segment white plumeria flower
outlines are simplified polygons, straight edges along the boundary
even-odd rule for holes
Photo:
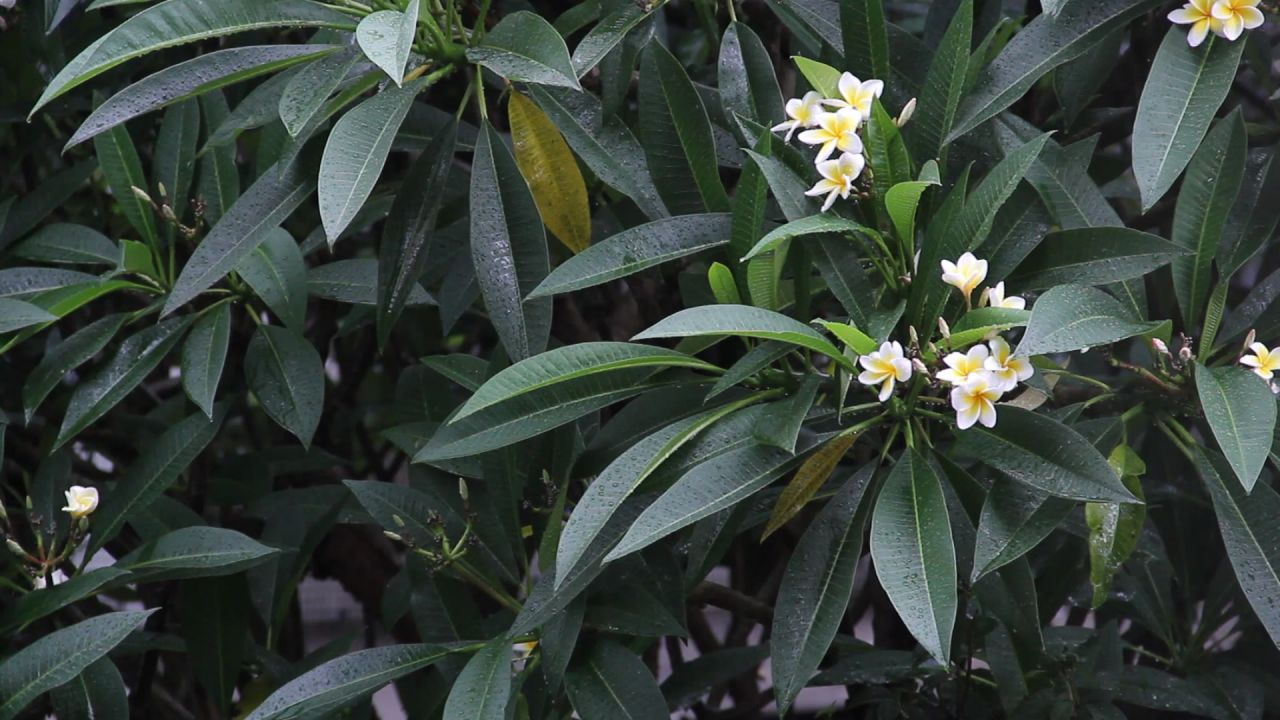
[[[967,381],[972,374],[983,372],[990,353],[987,346],[979,344],[971,347],[967,353],[953,352],[947,355],[943,360],[947,368],[937,374],[938,379],[945,381],[953,385],[960,385]]]
[[[785,140],[790,141],[796,130],[802,128],[808,128],[815,125],[818,117],[823,113],[822,106],[822,94],[811,90],[801,98],[793,98],[787,101],[785,108],[786,114],[790,119],[774,126],[771,130],[775,132],[786,131]]]
[[[1010,347],[1004,339],[998,337],[989,341],[990,355],[985,361],[984,367],[990,374],[992,383],[1003,391],[1010,391],[1020,382],[1024,382],[1034,374],[1034,368],[1027,358],[1013,358]]]
[[[819,163],[828,159],[837,149],[847,153],[861,153],[864,145],[856,133],[863,117],[855,108],[842,108],[834,112],[821,113],[816,119],[815,128],[801,132],[797,139],[807,144],[821,146],[816,159]]]
[[[1223,22],[1212,15],[1212,9],[1211,0],[1190,0],[1181,8],[1170,12],[1166,18],[1176,24],[1186,24],[1191,26],[1187,38],[1188,44],[1192,47],[1198,47],[1206,38],[1209,32],[1221,35],[1223,31]]]
[[[1249,347],[1253,354],[1243,356],[1239,362],[1243,365],[1250,367],[1255,374],[1267,381],[1271,381],[1275,372],[1280,369],[1280,348],[1268,349],[1262,342],[1254,342]]]
[[[1006,297],[1005,293],[1004,282],[1002,281],[993,286],[984,289],[980,297],[979,306],[988,306],[998,308],[1003,308],[1023,310],[1026,306],[1026,300],[1018,296],[1010,296]]]
[[[957,427],[962,430],[968,429],[978,422],[989,428],[996,424],[997,415],[994,403],[1003,395],[1003,390],[994,383],[989,373],[979,372],[972,374],[965,383],[954,388],[951,393],[951,403],[957,414]]]
[[[99,501],[99,493],[97,488],[74,485],[63,493],[67,504],[62,510],[69,513],[73,519],[79,519],[87,516],[97,509]]]
[[[1262,13],[1257,7],[1259,0],[1216,0],[1213,4],[1210,11],[1212,18],[1222,22],[1222,36],[1231,41],[1238,39],[1245,30],[1256,28],[1263,24],[1264,18]]]
[[[878,397],[881,402],[886,401],[892,393],[896,382],[904,382],[910,378],[912,371],[912,364],[905,356],[902,346],[898,341],[882,343],[879,350],[859,358],[859,362],[865,370],[857,377],[861,384],[869,386],[881,386]]]
[[[970,252],[965,252],[955,263],[945,260],[941,261],[941,267],[943,271],[942,278],[944,282],[955,287],[961,291],[967,304],[971,296],[972,291],[978,287],[986,278],[988,267],[987,261],[978,259]]]
[[[522,642],[513,644],[512,649],[515,661],[520,662],[527,660],[532,654],[538,643],[535,639],[530,641]]]
[[[823,177],[809,190],[805,192],[807,196],[827,195],[821,209],[824,213],[832,206],[836,198],[847,199],[852,191],[854,182],[864,169],[865,161],[862,155],[845,152],[837,159],[817,163],[817,170]]]
[[[835,107],[849,107],[857,109],[864,117],[870,117],[873,101],[881,96],[885,85],[881,80],[873,79],[862,81],[851,73],[843,72],[838,81],[837,86],[840,97],[823,100],[827,105]]]
[[[47,581],[44,575],[40,575],[34,578],[32,582],[34,590],[40,590],[66,582],[68,578],[61,570],[55,569],[52,573],[50,579]]]

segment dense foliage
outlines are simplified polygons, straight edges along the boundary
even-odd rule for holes
[[[1241,720],[1280,716],[1280,498],[1273,482],[1280,339],[1280,145],[1274,24],[1258,0],[1044,0],[1027,3],[992,0],[590,0],[580,3],[450,0],[11,0],[0,5],[0,531],[0,718],[304,718],[373,716],[370,695],[390,683],[410,718],[740,718],[829,711],[840,717],[1095,718],[1191,716]],[[332,577],[364,608],[345,635],[314,637],[298,603],[300,582]]]

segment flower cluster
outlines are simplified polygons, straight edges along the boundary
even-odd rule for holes
[[[1189,46],[1196,47],[1203,43],[1210,32],[1229,41],[1237,40],[1246,29],[1253,29],[1262,25],[1264,18],[1262,13],[1258,8],[1259,0],[1190,0],[1184,6],[1169,13],[1167,17],[1172,23],[1190,25],[1187,39]]]
[[[974,345],[964,352],[952,352],[941,359],[944,368],[935,375],[938,380],[950,386],[950,403],[956,414],[958,429],[965,430],[977,423],[991,428],[996,422],[995,402],[1035,374],[1028,358],[1015,357],[1007,341],[992,332],[984,344]],[[857,379],[861,384],[878,388],[878,398],[882,403],[888,400],[897,384],[909,381],[916,371],[927,374],[928,369],[919,359],[911,360],[898,341],[882,343],[879,349],[858,358],[863,370]],[[943,280],[960,290],[968,303],[972,293],[986,278],[988,263],[967,252],[954,262],[942,261]],[[1026,300],[1016,296],[1006,296],[1003,281],[982,291],[979,304],[986,306],[1025,310]],[[1280,370],[1280,352],[1274,360]]]
[[[787,120],[771,129],[776,132],[786,131],[785,139],[789,142],[796,130],[804,130],[797,136],[801,142],[819,147],[816,159],[816,168],[821,178],[805,195],[826,196],[821,211],[828,211],[837,198],[848,199],[853,190],[854,181],[862,174],[866,164],[863,154],[863,144],[858,132],[863,121],[870,116],[874,100],[882,95],[883,81],[872,79],[863,81],[847,71],[840,76],[837,85],[838,97],[826,98],[817,92],[808,92],[801,98],[793,98],[786,103]]]

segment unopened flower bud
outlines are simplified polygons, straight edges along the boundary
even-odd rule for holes
[[[1194,358],[1191,348],[1187,345],[1183,345],[1179,352],[1179,357],[1181,361],[1185,362],[1189,362]]]
[[[916,372],[927,378],[929,377],[928,369],[920,358],[912,358],[912,365],[915,371]]]
[[[900,128],[904,127],[910,120],[916,108],[917,102],[917,98],[911,98],[903,108],[895,122],[896,126]]]
[[[919,347],[919,339],[918,334],[914,326],[908,326],[908,333],[911,346],[915,347]]]
[[[131,189],[134,195],[139,199],[149,204],[155,204],[147,191],[137,186],[131,186]]]
[[[392,518],[393,522],[398,526],[396,527],[404,528],[406,524],[402,517],[397,514],[392,514]]]
[[[1172,356],[1166,344],[1158,338],[1152,338],[1152,345],[1155,351],[1159,354],[1167,356]]]
[[[26,552],[13,538],[8,538],[5,543],[10,552],[19,557],[24,558],[28,555]]]
[[[162,182],[158,182],[157,187],[159,196],[163,199],[167,197],[167,194],[165,186]]]
[[[398,534],[394,532],[388,530],[384,530],[383,535],[394,542],[403,542],[403,538]]]
[[[1242,352],[1246,351],[1256,340],[1256,329],[1251,328],[1247,334],[1242,346]]]
[[[943,318],[939,317],[938,320],[938,326],[941,336],[945,339],[949,339],[951,335],[949,324]]]
[[[459,494],[462,500],[465,502],[469,500],[469,492],[468,487],[466,482],[464,478],[459,478]]]

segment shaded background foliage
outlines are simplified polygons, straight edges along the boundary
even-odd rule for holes
[[[407,111],[378,184],[338,235],[306,184],[318,175],[324,196],[323,142],[295,143],[270,106],[229,145],[205,147],[214,129],[275,79],[252,79],[138,118],[64,150],[93,108],[131,82],[222,48],[317,43],[314,30],[276,27],[154,51],[61,96],[26,119],[59,67],[146,4],[35,1],[6,12],[0,47],[0,279],[6,296],[28,297],[21,268],[60,266],[22,246],[43,227],[68,222],[100,232],[132,284],[73,307],[41,333],[5,332],[0,365],[6,531],[24,545],[69,532],[58,498],[71,482],[103,489],[89,548],[121,561],[61,595],[34,593],[22,558],[6,558],[2,622],[5,657],[55,636],[62,651],[99,641],[102,651],[16,715],[122,713],[114,688],[128,686],[128,714],[139,717],[227,717],[288,710],[279,688],[318,666],[357,676],[374,668],[409,668],[298,714],[373,713],[363,696],[392,679],[410,717],[480,717],[508,706],[520,717],[617,717],[607,700],[613,686],[638,718],[687,707],[697,717],[762,717],[807,685],[847,687],[840,717],[1261,717],[1275,715],[1275,576],[1268,617],[1256,617],[1222,546],[1221,508],[1233,503],[1237,467],[1204,455],[1199,472],[1155,423],[1118,441],[1133,406],[1201,421],[1201,371],[1177,365],[1178,384],[1132,371],[1161,362],[1142,341],[1072,357],[1070,371],[1123,388],[1112,397],[1064,379],[1044,411],[1111,455],[1118,442],[1142,457],[1117,460],[1148,500],[1136,552],[1107,588],[1090,575],[1090,522],[1081,502],[1038,494],[981,463],[983,447],[925,458],[913,450],[873,475],[892,437],[853,444],[812,503],[761,536],[789,477],[606,569],[581,597],[548,603],[550,579],[533,586],[530,563],[551,579],[561,517],[616,457],[664,424],[703,409],[690,376],[483,456],[425,456],[456,437],[439,428],[485,380],[510,363],[502,314],[480,300],[480,278],[496,265],[472,260],[478,146],[489,147],[500,189],[511,190],[506,81],[489,77],[487,130],[474,103],[471,65],[443,75]],[[1032,291],[1125,281],[1146,290],[1139,318],[1173,323],[1159,330],[1178,353],[1180,331],[1200,340],[1214,303],[1231,351],[1251,327],[1268,343],[1276,337],[1274,223],[1264,217],[1279,186],[1273,24],[1230,46],[1244,55],[1206,146],[1250,149],[1239,190],[1218,203],[1220,296],[1186,304],[1165,258],[1141,272],[1110,256],[1096,276],[1047,276],[1058,260],[1026,254],[1053,229],[1116,225],[1174,238],[1183,195],[1131,175],[1136,112],[1168,26],[1162,4],[1102,2],[1087,51],[1035,78],[984,117],[978,92],[964,94],[941,172],[948,190],[970,161],[976,179],[1047,129],[1057,131],[990,224],[1023,251],[986,245],[997,275]],[[1086,3],[888,3],[887,57],[881,59],[851,20],[879,4],[809,1],[736,4],[787,92],[806,85],[787,58],[799,54],[843,67],[892,66],[883,101],[896,114],[922,87],[958,13],[972,12],[972,56],[992,61],[1027,18],[1081,12]],[[655,96],[653,77],[684,68],[708,111],[716,170],[737,212],[754,165],[739,147],[763,149],[724,108],[727,78],[759,84],[761,71],[724,60],[730,19],[722,3],[670,2],[644,24],[672,53],[621,51],[581,79],[585,92],[603,98],[650,152],[672,89]],[[124,337],[151,327],[197,243],[286,153],[297,153],[298,207],[284,211],[256,269],[237,264],[228,305],[214,306],[103,412],[67,433],[77,391],[110,364]],[[862,494],[893,486],[886,474],[941,474],[925,512],[944,527],[960,570],[949,668],[938,664],[896,612],[861,539],[872,509]],[[718,250],[555,295],[549,316],[552,346],[630,339],[681,309],[717,301],[706,279],[710,260],[736,261]],[[439,201],[414,296],[389,328],[376,269],[422,194]],[[320,647],[307,635],[295,590],[302,577],[335,578],[365,611],[348,635]],[[834,639],[769,638],[806,598],[778,593],[832,569],[853,589],[826,610]],[[594,243],[654,219],[643,203],[585,159]],[[496,3],[482,22],[489,28],[525,9],[551,20],[574,49],[595,22],[626,3]],[[130,328],[82,351],[76,368],[33,408],[31,378],[69,337],[103,321]],[[1270,470],[1264,468],[1244,525],[1263,534],[1258,582],[1277,562]],[[1018,546],[1000,570],[972,583],[968,570],[1001,511],[1021,526],[996,540]],[[228,346],[216,391],[193,389],[197,335]],[[842,297],[819,290],[792,311],[799,320],[855,316]],[[831,276],[799,242],[785,274],[790,292]],[[512,643],[541,640],[510,704],[502,684]],[[205,565],[148,566],[179,532]],[[678,346],[726,369],[742,358],[741,343]],[[749,436],[770,405],[718,427],[726,438]],[[306,304],[272,274],[306,263]],[[456,154],[433,149],[450,114],[461,107]],[[176,329],[222,298],[204,295],[160,328]],[[662,205],[684,191],[649,158]],[[759,378],[796,394],[787,360]],[[548,232],[549,266],[563,268],[573,252]],[[517,83],[549,115],[555,88]],[[1185,153],[1203,188],[1228,184],[1190,159],[1199,137]],[[921,225],[941,213],[942,191],[924,196]],[[711,192],[690,201],[695,211],[732,209]],[[178,260],[125,242],[149,233]],[[799,436],[803,452],[816,449],[820,417]],[[782,119],[781,105],[754,108],[758,125]],[[460,2],[461,23],[473,28],[483,9]],[[36,274],[57,289],[85,278]],[[436,182],[419,157],[444,156]],[[772,653],[773,684],[758,681],[762,661]],[[642,486],[646,503],[675,478]],[[146,498],[127,510],[112,504],[124,494]],[[1217,444],[1202,422],[1193,441]],[[796,220],[771,204],[769,221]],[[673,665],[660,690],[651,675]],[[1124,22],[1101,23],[1117,7]],[[614,516],[632,520],[639,502]]]

